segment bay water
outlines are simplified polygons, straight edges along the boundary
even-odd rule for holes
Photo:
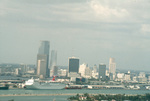
[[[150,90],[130,90],[114,89],[100,89],[96,90],[80,89],[72,89],[66,90],[68,89],[58,90],[33,90],[17,89],[11,89],[13,90],[9,89],[11,90],[0,90],[0,101],[6,101],[14,99],[12,100],[17,101],[54,101],[52,100],[59,101],[67,101],[67,97],[68,98],[73,95],[58,95],[58,94],[84,94],[84,93],[95,94],[143,94],[150,93]],[[21,94],[57,94],[52,96],[53,95],[49,96],[1,96],[4,95],[19,95]]]

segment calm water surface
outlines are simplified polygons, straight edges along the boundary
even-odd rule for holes
[[[131,90],[111,89],[103,90],[105,89],[95,90],[80,89],[76,90],[64,90],[66,89],[62,90],[30,90],[20,89],[17,89],[13,90],[0,90],[0,95],[7,94],[5,95],[10,94],[70,94],[74,93],[72,94],[80,93],[85,94],[83,93],[98,94],[141,94],[150,93],[150,90]],[[16,96],[4,97],[0,97],[0,101],[7,101],[13,99],[15,100],[13,101],[53,101],[54,98],[57,101],[67,101],[67,99],[69,96],[64,95],[62,96]]]

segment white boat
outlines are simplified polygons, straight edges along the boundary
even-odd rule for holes
[[[65,88],[66,85],[63,83],[56,81],[55,80],[55,76],[52,81],[44,81],[36,80],[32,78],[25,82],[25,88],[28,89],[61,89]]]

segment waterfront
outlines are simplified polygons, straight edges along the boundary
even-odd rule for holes
[[[0,101],[6,101],[14,99],[12,100],[17,101],[53,101],[55,99],[57,101],[67,101],[67,98],[70,96],[27,96],[29,97],[21,96],[16,96],[18,97],[14,96],[10,96],[12,97],[0,97]]]
[[[0,101],[7,101],[13,99],[15,100],[13,101],[52,101],[54,99],[57,101],[67,101],[67,98],[74,95],[79,94],[77,93],[82,94],[86,93],[93,94],[141,94],[150,93],[150,90],[130,90],[114,89],[107,89],[103,90],[105,89],[93,90],[81,89],[73,90],[75,89],[71,90],[73,89],[68,90],[64,89],[65,90],[32,90],[18,89],[14,89],[12,90],[0,90]]]

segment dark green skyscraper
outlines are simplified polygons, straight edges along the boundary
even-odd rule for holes
[[[68,69],[69,73],[71,72],[75,72],[78,73],[79,71],[79,59],[72,57],[70,58],[69,59],[69,71]]]
[[[105,80],[106,78],[106,65],[104,64],[100,64],[99,67],[99,77],[98,75],[99,80]]]

